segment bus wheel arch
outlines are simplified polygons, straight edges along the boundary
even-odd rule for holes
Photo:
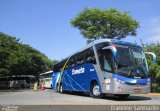
[[[90,83],[90,96],[94,98],[103,98],[104,94],[103,95],[100,91],[100,87],[97,81],[98,80],[92,80]]]

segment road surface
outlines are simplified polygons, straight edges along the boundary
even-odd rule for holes
[[[42,91],[24,90],[5,91],[0,91],[0,105],[160,105],[160,96],[158,95],[131,95],[129,98],[125,99],[120,99],[117,97],[111,96],[107,96],[103,99],[97,99],[89,97],[89,95],[87,94],[72,94],[74,93],[61,94],[56,92],[51,89],[47,89]]]
[[[110,110],[114,111],[120,108],[122,110],[130,110],[130,108],[134,111],[142,111],[141,106],[146,108],[150,107],[155,109],[155,111],[159,111],[160,109],[160,98],[159,94],[155,95],[131,95],[129,98],[125,99],[120,99],[117,97],[111,96],[107,96],[103,99],[98,99],[92,98],[87,94],[72,94],[74,93],[61,94],[56,92],[51,89],[47,89],[42,91],[24,90],[4,91],[0,91],[0,111],[10,111],[5,109],[6,108],[13,109],[18,109],[13,111],[43,111],[47,110],[51,111],[51,110],[55,109],[55,111],[75,111],[75,109],[81,111],[85,110],[94,111],[98,111],[96,110],[103,111]],[[133,109],[135,108],[139,108],[139,110],[137,109]]]

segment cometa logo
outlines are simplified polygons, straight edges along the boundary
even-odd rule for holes
[[[86,69],[81,67],[80,69],[72,69],[72,75],[84,73],[85,70]]]

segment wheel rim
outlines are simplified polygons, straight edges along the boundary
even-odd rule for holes
[[[97,85],[96,84],[93,88],[93,93],[95,96],[99,96],[100,95],[99,86]]]
[[[60,91],[62,94],[62,84],[60,87]]]

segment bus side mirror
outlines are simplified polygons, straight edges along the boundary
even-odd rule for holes
[[[113,52],[112,53],[113,56],[116,60],[117,56],[117,49],[115,47],[111,46],[107,46],[101,49],[104,49],[102,50],[109,49]]]
[[[155,54],[151,52],[143,52],[146,54],[152,55],[153,56],[153,60],[155,64],[157,62],[157,58]]]

